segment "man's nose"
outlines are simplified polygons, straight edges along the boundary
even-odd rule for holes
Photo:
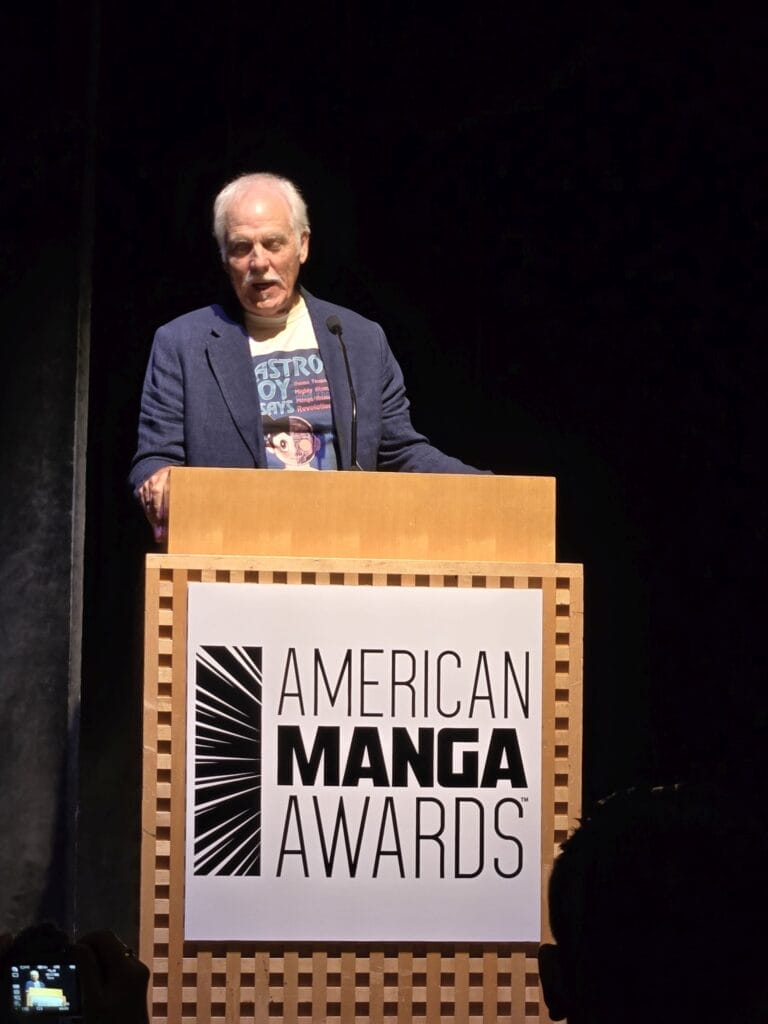
[[[249,265],[251,269],[256,269],[261,270],[266,269],[269,265],[269,255],[266,249],[256,243],[251,252],[249,260]]]

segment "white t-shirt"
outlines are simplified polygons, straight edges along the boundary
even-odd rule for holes
[[[299,470],[327,470],[339,468],[329,386],[308,310],[301,297],[286,316],[274,318],[261,317],[246,312],[246,321],[264,428],[268,468]]]

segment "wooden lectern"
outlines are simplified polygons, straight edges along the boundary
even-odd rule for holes
[[[483,1024],[548,1020],[539,989],[535,944],[404,945],[294,944],[184,941],[184,910],[187,585],[191,582],[407,587],[539,589],[543,600],[542,879],[546,883],[554,856],[580,814],[583,568],[555,562],[555,481],[549,478],[400,474],[324,473],[178,468],[172,469],[168,553],[146,557],[146,596],[140,956],[152,971],[151,1020],[171,1024],[266,1024],[273,1021],[294,1024],[436,1024],[443,1020]],[[545,883],[542,887],[542,937],[547,936]]]

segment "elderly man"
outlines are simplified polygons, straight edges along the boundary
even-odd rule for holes
[[[315,298],[298,286],[299,273],[308,256],[310,231],[306,206],[296,186],[282,177],[262,173],[239,176],[219,193],[214,204],[214,234],[240,309],[233,315],[217,304],[191,312],[160,328],[156,334],[144,383],[137,450],[129,478],[159,541],[165,537],[169,470],[173,465],[276,468],[392,470],[455,473],[479,472],[435,449],[411,424],[402,374],[380,326],[346,309]],[[281,459],[272,442],[275,421],[291,423],[294,419],[315,436],[301,448],[312,456],[304,461]],[[344,365],[348,357],[352,386]]]

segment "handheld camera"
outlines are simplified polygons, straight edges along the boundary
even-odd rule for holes
[[[4,965],[3,994],[4,1010],[2,1021],[58,1021],[62,1024],[78,1024],[83,1020],[78,972],[77,951],[67,946],[54,956],[48,955],[44,959],[15,957]]]

